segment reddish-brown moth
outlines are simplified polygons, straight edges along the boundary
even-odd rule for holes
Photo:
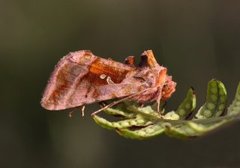
[[[125,64],[114,61],[110,59],[105,59],[94,55],[91,51],[85,50],[79,50],[81,51],[71,52],[60,60],[51,76],[42,98],[41,103],[42,107],[49,110],[60,110],[77,107],[96,102],[99,102],[116,98],[121,98],[119,102],[123,99],[128,99],[143,103],[157,101],[159,106],[161,100],[167,100],[175,90],[176,84],[172,79],[172,77],[167,75],[167,68],[159,65],[150,49],[142,53],[140,65],[136,66],[134,64],[134,57],[130,56],[125,59]]]

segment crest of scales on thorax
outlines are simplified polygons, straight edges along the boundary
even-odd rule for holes
[[[49,110],[60,110],[82,106],[93,103],[118,98],[118,100],[97,111],[97,112],[126,100],[133,100],[142,103],[157,101],[159,107],[161,99],[163,101],[168,99],[175,90],[176,84],[172,79],[172,77],[167,75],[167,68],[159,65],[156,60],[151,50],[144,51],[141,57],[140,64],[136,66],[134,57],[130,56],[125,59],[125,63],[116,62],[110,59],[105,59],[94,55],[91,51],[85,50],[79,50],[81,51],[72,52],[61,59],[56,66],[51,76],[43,95],[41,102],[42,107]]]

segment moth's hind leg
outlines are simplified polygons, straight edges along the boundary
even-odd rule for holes
[[[109,104],[105,104],[101,103],[100,106],[102,105],[102,107],[98,110],[94,112],[91,114],[92,116],[97,114],[102,111],[107,109],[124,101],[129,99],[129,97],[133,96],[131,95],[129,96],[128,96],[124,98],[114,101],[113,102]]]
[[[87,106],[84,105],[82,106],[81,107],[81,114],[83,118],[85,114],[85,107]]]
[[[81,116],[84,117],[85,113],[85,105],[78,107],[73,109],[69,112],[68,113],[69,118],[72,118],[73,117],[73,113],[77,112],[75,110],[78,108],[80,108],[81,112]]]
[[[102,101],[98,103],[101,108],[105,107],[108,103],[106,101]]]
[[[104,110],[120,103],[124,101],[129,100],[134,97],[145,92],[149,90],[150,89],[146,89],[142,91],[137,93],[133,94],[130,95],[115,101],[114,101],[111,103],[107,105],[96,111],[91,114],[92,116],[95,115],[100,112]]]

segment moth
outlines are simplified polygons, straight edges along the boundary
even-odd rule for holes
[[[172,77],[167,74],[167,68],[159,65],[156,60],[152,51],[152,50],[144,51],[141,56],[141,60],[139,64],[135,65],[135,56],[130,56],[126,58],[124,63],[117,62],[110,59],[105,59],[94,55],[90,50],[79,50],[81,51],[71,52],[60,60],[56,66],[51,76],[43,95],[41,102],[42,107],[48,110],[62,110],[82,106],[93,103],[114,99],[118,99],[118,100],[97,111],[97,112],[126,100],[131,100],[143,104],[149,102],[157,102],[159,111],[160,102],[165,101],[170,97],[175,90],[176,84],[172,79]]]

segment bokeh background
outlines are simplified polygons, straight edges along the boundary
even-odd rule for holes
[[[101,128],[94,123],[90,116],[90,112],[97,109],[97,105],[87,106],[86,115],[83,119],[79,113],[74,113],[73,118],[69,118],[67,112],[50,112],[41,108],[39,103],[49,76],[58,60],[68,52],[83,49],[90,49],[97,55],[105,57],[111,57],[118,61],[122,61],[127,55],[134,55],[139,56],[145,49],[152,49],[161,65],[167,66],[174,79],[178,83],[177,91],[169,102],[170,109],[174,109],[184,96],[189,86],[194,86],[197,92],[199,106],[204,100],[207,82],[211,79],[216,78],[222,80],[228,89],[229,97],[232,98],[240,77],[240,1],[208,0],[157,0],[70,0],[66,1],[60,0],[0,0],[0,70],[1,74],[0,101],[1,120],[0,125],[0,167],[13,167],[60,168],[71,167],[90,168],[101,167],[108,168],[137,167],[141,168],[150,167],[170,167],[183,168],[188,167],[219,168],[240,167],[240,123],[235,123],[199,139],[186,141],[174,139],[163,136],[145,141],[136,141],[122,138],[115,133]]]

